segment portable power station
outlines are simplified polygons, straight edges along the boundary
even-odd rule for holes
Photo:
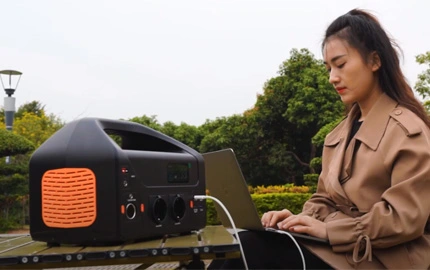
[[[30,234],[33,239],[51,244],[77,244],[94,245],[105,244],[156,237],[164,235],[186,233],[206,227],[206,201],[194,201],[193,196],[205,194],[205,175],[204,160],[201,154],[177,140],[143,125],[128,121],[93,118],[84,118],[69,123],[54,134],[35,151],[30,160],[29,170],[30,182]]]

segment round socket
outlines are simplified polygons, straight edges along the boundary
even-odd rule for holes
[[[173,219],[176,221],[178,221],[183,218],[186,210],[186,204],[183,198],[178,195],[173,199],[172,206],[172,211]]]
[[[153,202],[152,209],[152,211],[153,217],[156,223],[159,224],[163,221],[167,214],[167,205],[166,201],[162,198],[158,196]]]
[[[126,210],[126,217],[131,220],[135,218],[136,216],[136,208],[134,204],[133,203],[129,203],[128,205],[127,203]]]

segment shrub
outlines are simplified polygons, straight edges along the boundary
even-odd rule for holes
[[[310,187],[310,193],[314,193],[316,192],[316,188],[318,183],[319,175],[317,174],[305,174],[304,177],[304,183],[308,186]]]
[[[261,186],[253,187],[249,186],[248,188],[250,192],[250,194],[259,194],[280,193],[309,193],[309,187],[307,186],[296,186],[293,184],[286,184],[286,185],[266,186]]]
[[[310,163],[310,167],[313,168],[316,173],[320,173],[322,169],[322,157],[316,157],[312,159]]]
[[[15,134],[10,131],[0,129],[0,157],[7,156],[11,156],[19,154],[24,154],[31,151],[35,148],[33,144],[30,141],[23,137]]]
[[[292,212],[297,214],[301,212],[302,207],[306,200],[310,199],[311,193],[269,193],[267,194],[252,194],[251,196],[257,209],[257,211],[260,217],[266,212],[272,210],[277,210],[288,209]],[[217,225],[221,224],[221,223],[217,216],[213,201],[207,199],[207,225]]]

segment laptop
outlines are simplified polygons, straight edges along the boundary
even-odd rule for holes
[[[205,163],[206,179],[206,187],[209,191],[209,194],[222,202],[229,212],[237,228],[260,231],[265,230],[275,232],[279,231],[272,228],[265,228],[262,224],[256,208],[249,192],[248,187],[234,153],[232,149],[225,149],[219,151],[204,153],[203,155]],[[300,239],[322,243],[329,244],[329,240],[319,238],[304,234],[288,232],[297,239]],[[217,203],[214,204],[218,215],[224,227],[231,228],[232,226],[228,217]]]

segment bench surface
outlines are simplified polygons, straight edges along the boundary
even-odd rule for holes
[[[193,232],[191,234],[178,236],[169,236],[167,235],[160,239],[145,241],[125,243],[120,245],[108,246],[93,246],[65,245],[49,247],[46,242],[33,241],[30,235],[0,235],[0,269],[38,269],[68,267],[78,267],[108,265],[131,264],[140,264],[149,265],[160,262],[170,262],[175,261],[184,262],[192,260],[200,260],[224,258],[236,258],[240,256],[240,251],[239,244],[225,228],[221,226],[209,226],[199,231]]]

